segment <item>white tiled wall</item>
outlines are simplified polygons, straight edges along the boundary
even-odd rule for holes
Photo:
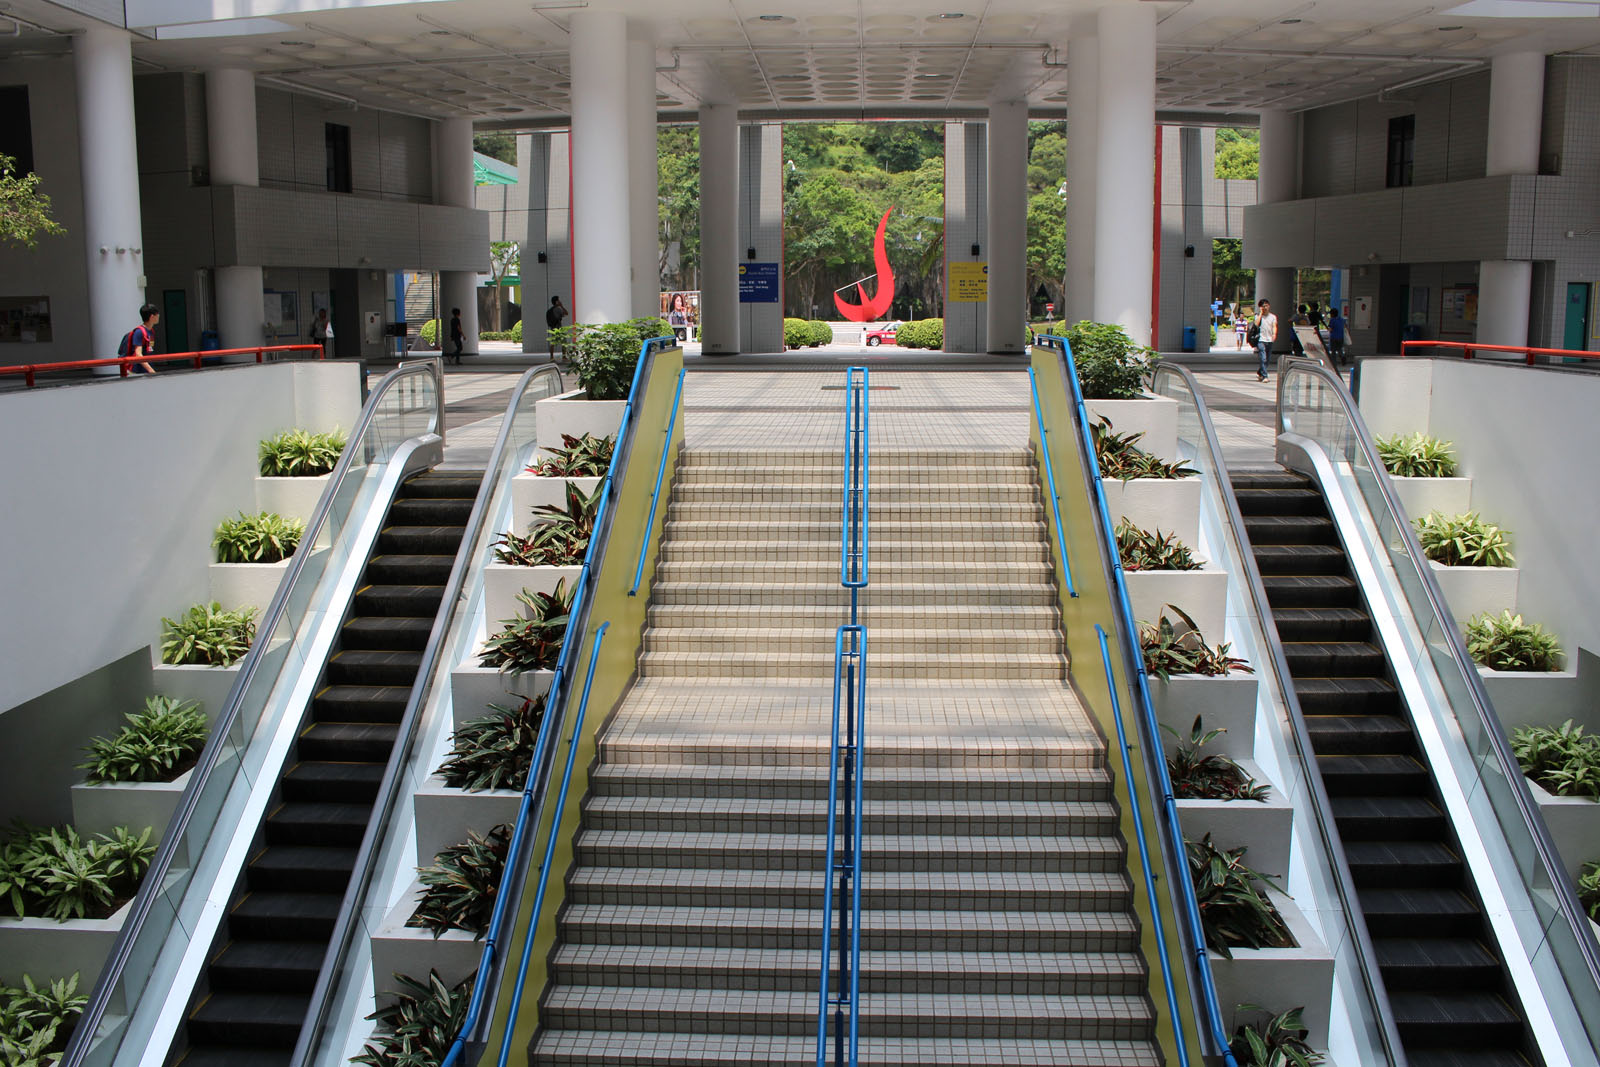
[[[986,125],[979,122],[945,124],[945,214],[946,298],[948,294],[949,262],[971,261],[970,246],[976,243],[981,247],[977,260],[986,261],[988,256],[986,163],[987,155]],[[945,301],[944,351],[961,353],[981,353],[987,351],[987,312],[985,303],[954,303]]]
[[[748,248],[756,248],[756,262],[782,262],[783,240],[782,230],[783,170],[782,127],[779,123],[741,125],[740,132],[739,254],[741,263],[746,262]],[[783,351],[782,269],[780,265],[780,301],[776,303],[741,303],[739,312],[740,326],[740,351],[770,353]]]

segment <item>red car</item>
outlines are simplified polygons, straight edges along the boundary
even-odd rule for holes
[[[865,344],[870,347],[874,347],[884,344],[896,344],[896,336],[901,323],[893,322],[885,326],[866,330]]]

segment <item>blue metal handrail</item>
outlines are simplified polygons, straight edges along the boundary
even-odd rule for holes
[[[679,409],[686,369],[680,369],[677,379],[671,414],[665,432],[665,442],[654,485],[648,517],[644,527],[645,535],[642,540],[634,576],[628,595],[636,596],[641,583],[650,543],[649,532],[653,528],[665,472],[670,455],[670,445]]]
[[[1063,532],[1059,497],[1053,473],[1053,467],[1048,446],[1048,432],[1044,423],[1035,374],[1030,366],[1028,370],[1035,418],[1040,430],[1046,477],[1053,513],[1056,542],[1061,554],[1063,574],[1069,596],[1074,598],[1078,596],[1073,579],[1068,549]]]
[[[841,583],[851,591],[851,624],[857,623],[857,591],[868,584],[870,540],[867,518],[870,493],[870,468],[869,371],[865,366],[847,367],[844,491],[842,505],[843,536],[841,542]]]
[[[826,1063],[829,1009],[834,1017],[835,1064],[856,1067],[858,1053],[861,860],[860,847],[863,799],[862,776],[858,772],[865,715],[866,630],[861,625],[838,626],[836,637],[826,854],[817,1051],[818,1067]],[[831,995],[833,895],[838,890],[839,924],[839,993]],[[840,840],[837,803],[842,769],[845,807],[842,860],[835,854]],[[841,743],[841,703],[845,712],[844,739]],[[846,1015],[848,1019],[848,1058],[845,1043]]]
[[[1187,851],[1179,819],[1176,801],[1165,759],[1161,757],[1160,732],[1150,695],[1131,604],[1093,444],[1092,432],[1069,343],[1063,337],[1047,335],[1040,340],[1061,352],[1092,488],[1091,496],[1109,553],[1114,591],[1113,606],[1145,750],[1155,755],[1145,762],[1155,778],[1155,790],[1161,799],[1162,818],[1157,825],[1180,866],[1169,878],[1177,887],[1181,923],[1193,953],[1191,963],[1208,1026],[1226,1067],[1237,1067],[1223,1022],[1193,884],[1187,870]],[[1164,975],[1170,982],[1164,944],[1159,945]],[[1121,737],[1120,713],[1113,684],[1112,699]],[[1098,633],[1109,663],[1105,631],[1097,626]],[[1130,798],[1136,797],[1136,786],[1130,774],[1127,784]],[[1174,1006],[1174,1031],[1181,1046],[1182,1038]],[[1147,889],[1153,893],[1155,884],[1146,868]]]

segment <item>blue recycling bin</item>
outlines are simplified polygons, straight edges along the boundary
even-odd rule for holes
[[[1182,351],[1187,352],[1196,352],[1196,347],[1197,331],[1195,327],[1191,326],[1183,326],[1182,347]]]
[[[210,351],[217,350],[221,348],[219,337],[217,332],[212,330],[204,330],[201,334],[201,338],[200,351]]]

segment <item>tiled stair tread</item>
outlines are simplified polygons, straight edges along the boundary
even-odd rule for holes
[[[654,815],[670,820],[685,819],[700,815],[728,820],[742,817],[777,820],[822,818],[827,811],[827,799],[783,798],[705,798],[594,796],[585,801],[585,811],[592,817],[603,818],[608,815]],[[1015,819],[1084,819],[1116,821],[1118,811],[1112,802],[1097,800],[1057,801],[996,801],[957,799],[933,800],[898,800],[864,799],[863,818],[913,819],[918,817],[1004,820]]]
[[[1120,838],[1095,835],[1034,835],[1014,836],[943,834],[875,834],[863,841],[863,854],[879,870],[890,870],[889,864],[903,865],[899,869],[980,870],[982,864],[993,864],[995,869],[1068,869],[1074,861],[1087,870],[1109,870],[1123,862],[1124,848]],[[629,862],[667,864],[674,862],[685,864],[704,856],[738,858],[747,866],[758,861],[769,864],[821,863],[827,844],[818,833],[786,834],[771,832],[689,832],[666,835],[654,830],[624,830],[584,829],[575,840],[577,849],[588,857],[629,857]]]
[[[534,1060],[541,1065],[592,1065],[625,1063],[643,1067],[713,1067],[738,1064],[814,1067],[816,1060],[816,1035],[649,1033],[623,1031],[543,1030],[535,1037]],[[868,1035],[861,1038],[860,1057],[863,1064],[909,1067],[949,1067],[953,1064],[1071,1064],[1075,1067],[1158,1067],[1164,1061],[1154,1045],[1146,1041],[1096,1040],[1047,1040],[1035,1038],[975,1038],[955,1036],[883,1037]]]
[[[838,534],[831,540],[775,540],[768,542],[743,540],[670,545],[663,547],[658,565],[672,564],[678,566],[735,561],[747,566],[778,564],[791,568],[831,564],[836,570],[840,555]],[[974,545],[962,542],[952,535],[935,536],[924,540],[891,542],[883,540],[873,531],[869,556],[874,567],[934,566],[955,560],[982,563],[987,566],[1016,565],[1036,565],[1047,561],[1048,551],[1044,545],[998,543]]]
[[[958,895],[1060,897],[1060,905],[1072,901],[1074,911],[1122,909],[1132,885],[1125,872],[1063,871],[1016,871],[998,872],[978,871],[875,871],[863,884],[863,900],[879,897],[903,903],[921,902],[926,898]],[[811,898],[818,896],[819,880],[815,871],[745,869],[582,866],[572,871],[571,885],[601,891],[634,886],[662,891],[723,889],[745,892],[800,892]]]
[[[1059,611],[1051,605],[1009,605],[979,606],[930,605],[914,608],[867,602],[861,606],[861,619],[870,627],[943,633],[954,627],[966,629],[1014,629],[1059,626]],[[811,628],[831,633],[839,623],[837,607],[802,607],[794,605],[726,605],[714,607],[680,604],[653,604],[648,611],[649,626],[669,629],[717,627],[742,628]]]
[[[668,795],[680,791],[691,796],[714,796],[717,790],[734,790],[760,787],[807,795],[826,794],[827,772],[819,768],[801,768],[727,765],[723,766],[688,766],[672,763],[597,766],[590,774],[591,786],[630,791],[635,795]],[[1065,790],[1096,794],[1110,788],[1111,776],[1104,768],[1035,768],[1025,769],[977,766],[945,769],[907,768],[877,769],[863,780],[869,799],[876,789],[895,796],[927,787],[937,788],[939,797],[958,795],[972,797],[972,793],[1000,789],[1012,794],[1011,799],[1028,799]]]
[[[727,605],[790,603],[802,605],[836,605],[847,610],[849,593],[838,584],[836,571],[833,581],[755,582],[657,581],[652,590],[652,601],[662,604],[714,603]],[[971,604],[975,605],[1052,606],[1058,603],[1055,588],[1041,583],[981,582],[923,582],[874,579],[871,598],[894,602],[902,606],[928,604]]]
[[[742,581],[745,574],[760,576],[770,583],[816,580],[831,580],[836,586],[839,581],[839,557],[835,554],[819,559],[759,559],[730,555],[719,563],[703,560],[669,560],[658,564],[655,572],[658,583],[680,580],[694,581],[711,579],[726,583]],[[928,581],[943,574],[958,582],[965,574],[967,581],[1049,582],[1053,569],[1045,561],[990,561],[969,559],[953,548],[946,559],[924,558],[909,562],[878,559],[875,555],[870,559],[870,577],[874,583],[901,581]]]
[[[1139,927],[1130,914],[1118,911],[1047,911],[863,909],[863,930],[906,930],[930,933],[936,928],[973,931],[1101,931],[1117,934],[1136,934]],[[821,931],[821,906],[790,909],[761,907],[720,907],[574,904],[563,910],[562,922],[569,925],[603,925],[621,930],[683,926],[732,928],[751,927],[779,927]]]
[[[981,650],[970,652],[947,652],[935,648],[917,652],[871,650],[867,665],[868,677],[895,670],[912,671],[914,676],[1011,678],[1016,671],[1025,671],[1028,678],[1066,677],[1067,663],[1062,653],[1050,652],[1011,655]],[[643,673],[668,672],[692,676],[715,673],[720,669],[736,668],[742,676],[795,675],[833,678],[836,660],[832,651],[749,651],[735,650],[709,651],[689,650],[681,651],[646,651],[638,658]]]
[[[1136,953],[1104,952],[1004,952],[982,953],[873,950],[862,954],[861,971],[864,983],[869,975],[879,981],[909,981],[925,975],[950,976],[964,971],[988,981],[1007,978],[1060,977],[1081,981],[1145,978],[1147,972],[1142,957]],[[810,950],[668,945],[640,947],[600,945],[562,945],[555,954],[555,968],[578,967],[614,972],[606,976],[619,984],[634,971],[649,969],[687,976],[700,975],[779,973],[800,976],[813,987],[817,980],[818,952]]]
[[[980,465],[1008,466],[1031,462],[1031,452],[1029,448],[1007,447],[988,449],[970,448],[958,453],[948,448],[914,448],[880,444],[872,448],[872,463],[890,465],[901,463],[917,465],[962,462]],[[811,463],[843,462],[843,447],[753,448],[731,448],[712,445],[684,449],[680,463],[690,466],[708,463],[740,463],[777,464],[794,462]],[[715,405],[686,404],[686,410],[718,410]]]
[[[920,650],[990,650],[997,646],[1002,651],[1036,651],[1039,644],[1054,652],[1063,644],[1059,629],[1043,616],[1034,629],[995,629],[968,631],[903,627],[869,623],[869,647],[872,651],[899,650],[908,645]],[[811,627],[747,626],[696,626],[692,628],[655,627],[647,631],[644,642],[645,651],[687,650],[691,647],[711,651],[737,644],[765,648],[777,646],[806,646],[832,654],[836,629],[820,626]]]
[[[680,466],[675,486],[714,484],[748,484],[755,480],[801,485],[825,485],[843,489],[844,465],[842,459],[837,463],[786,466],[688,465]],[[974,465],[882,467],[874,462],[869,471],[872,489],[887,485],[900,486],[935,484],[964,480],[974,484],[1028,484],[1029,469]]]

